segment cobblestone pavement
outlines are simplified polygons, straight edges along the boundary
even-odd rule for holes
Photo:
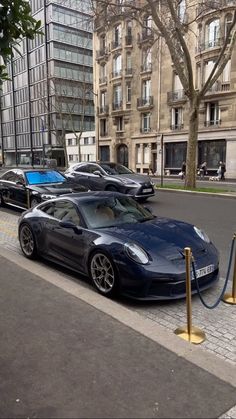
[[[236,306],[225,304],[222,301],[215,310],[210,310],[204,307],[197,296],[194,296],[192,303],[192,325],[198,327],[206,333],[206,341],[200,346],[204,349],[215,354],[230,363],[236,364]],[[134,302],[126,300],[121,301],[126,307],[137,312],[142,316],[150,319],[172,332],[178,327],[186,324],[186,307],[185,300],[166,302],[144,302]],[[0,209],[0,245],[3,246],[13,252],[21,253],[17,238],[17,226],[18,214],[10,214]],[[221,279],[217,286],[203,294],[205,300],[210,304],[215,302],[221,291],[225,280]],[[230,281],[230,292],[232,286]]]

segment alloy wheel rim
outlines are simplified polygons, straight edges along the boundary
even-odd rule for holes
[[[106,294],[110,292],[114,286],[115,280],[115,275],[113,267],[110,261],[104,254],[99,253],[95,255],[94,255],[91,261],[91,275],[94,282],[99,291]]]
[[[27,256],[31,256],[33,254],[34,248],[34,242],[33,235],[29,227],[25,226],[23,228],[22,226],[20,238],[21,238],[21,246],[23,251]]]

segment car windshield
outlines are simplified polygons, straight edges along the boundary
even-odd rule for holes
[[[109,174],[115,175],[118,174],[132,174],[133,172],[131,170],[124,166],[119,164],[113,163],[101,163],[100,166]]]
[[[131,197],[122,197],[115,196],[111,197],[106,197],[99,199],[87,200],[82,202],[80,209],[83,215],[85,220],[88,227],[93,228],[102,228],[107,227],[118,226],[125,223],[133,223],[144,222],[155,218],[150,212],[150,211],[139,204]]]
[[[59,172],[52,170],[48,170],[50,171],[30,171],[25,173],[25,176],[28,184],[31,185],[43,184],[52,183],[60,183],[65,181],[65,177],[61,174]]]

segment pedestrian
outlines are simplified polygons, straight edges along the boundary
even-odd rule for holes
[[[205,162],[203,162],[200,167],[200,171],[199,169],[200,175],[200,179],[204,179],[205,175],[207,175],[207,163]]]
[[[186,163],[187,162],[183,161],[181,169],[181,179],[183,180],[185,178],[186,172]]]
[[[224,162],[220,161],[219,165],[220,173],[220,180],[225,180],[225,178],[226,166]]]

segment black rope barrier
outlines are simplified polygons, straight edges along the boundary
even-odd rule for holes
[[[192,258],[192,267],[194,279],[196,283],[197,292],[200,299],[200,300],[205,307],[209,309],[213,309],[217,307],[221,301],[224,295],[228,284],[230,273],[232,262],[233,253],[234,249],[235,241],[235,235],[232,240],[230,254],[227,272],[226,276],[225,283],[219,297],[218,297],[216,302],[212,305],[210,305],[204,301],[204,300],[201,293],[197,276],[194,262],[194,258]]]

